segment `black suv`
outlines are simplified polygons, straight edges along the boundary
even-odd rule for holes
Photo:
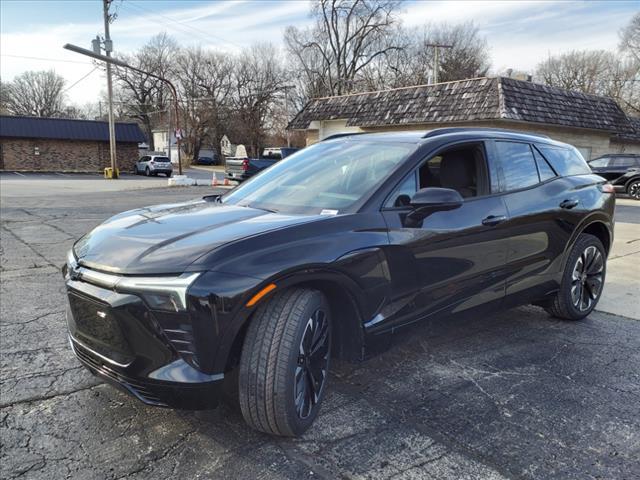
[[[186,203],[142,208],[114,216],[76,242],[64,270],[69,301],[68,322],[71,344],[79,360],[92,372],[149,404],[185,408],[211,408],[227,392],[237,396],[245,419],[254,428],[277,435],[297,435],[307,430],[316,416],[326,388],[331,357],[358,361],[388,340],[394,331],[426,318],[450,318],[456,315],[480,314],[527,303],[543,306],[551,315],[570,320],[581,320],[593,310],[601,295],[613,233],[614,193],[602,177],[594,175],[575,148],[546,138],[498,130],[460,128],[422,132],[355,134],[325,140],[294,154],[229,193]]]
[[[630,154],[611,154],[591,160],[589,164],[593,172],[603,177],[611,182],[616,192],[621,193],[626,193],[632,198],[636,200],[640,200],[640,155]]]

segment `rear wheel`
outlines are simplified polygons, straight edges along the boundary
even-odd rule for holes
[[[627,189],[627,192],[630,197],[636,200],[640,200],[640,180],[633,180],[629,185]]]
[[[316,290],[293,288],[278,294],[257,310],[249,326],[244,342],[240,364],[239,379],[239,397],[242,414],[249,425],[262,432],[284,436],[298,436],[308,429],[317,415],[324,395],[328,373],[331,342],[331,327],[328,304],[323,294]]]
[[[597,237],[587,234],[582,234],[578,238],[572,249],[566,264],[560,288],[550,305],[545,308],[553,316],[569,320],[579,320],[587,316],[594,309],[598,302],[604,285],[606,270],[606,253],[601,242]]]

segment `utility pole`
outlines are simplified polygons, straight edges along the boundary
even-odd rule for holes
[[[434,49],[433,72],[432,83],[438,83],[439,79],[438,80],[439,62],[439,48],[453,48],[453,45],[439,44],[435,43],[433,44],[426,44],[425,47],[433,47]]]
[[[289,113],[288,94],[288,90],[297,88],[294,86],[296,85],[286,85],[282,87],[281,87],[284,91],[285,103],[285,110],[287,125],[288,127],[289,120],[290,118]],[[290,132],[288,128],[286,128],[287,147],[291,146],[290,136]]]
[[[109,141],[110,145],[110,159],[113,176],[112,178],[118,178],[117,173],[117,166],[116,143],[113,104],[113,89],[112,80],[111,63],[107,63],[106,66],[107,86],[108,106]],[[104,43],[105,52],[107,57],[111,57],[111,53],[113,49],[112,41],[111,41],[109,29],[110,22],[109,7],[112,0],[103,0],[104,34],[105,34]]]

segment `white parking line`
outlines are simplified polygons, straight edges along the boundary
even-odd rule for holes
[[[23,174],[18,172],[13,172],[14,174],[24,177],[25,177],[27,176]]]

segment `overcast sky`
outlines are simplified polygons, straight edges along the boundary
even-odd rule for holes
[[[402,16],[404,23],[410,25],[444,21],[452,23],[473,20],[487,38],[491,48],[492,72],[503,72],[507,67],[530,72],[544,57],[576,49],[616,49],[618,42],[618,32],[640,8],[639,1],[432,1],[411,0],[406,2]],[[116,51],[124,53],[134,50],[148,41],[155,34],[165,31],[183,45],[201,44],[214,49],[233,51],[255,42],[269,41],[281,46],[283,30],[289,25],[303,26],[309,24],[309,3],[305,0],[240,0],[190,1],[114,0],[112,8],[118,14],[111,31]],[[26,70],[53,69],[66,78],[69,86],[90,72],[94,67],[81,56],[62,49],[62,44],[71,43],[90,48],[90,39],[103,32],[101,0],[53,1],[0,0],[0,71],[3,82]],[[104,77],[99,71],[95,71],[66,92],[70,100],[78,104],[95,101],[106,87]]]

